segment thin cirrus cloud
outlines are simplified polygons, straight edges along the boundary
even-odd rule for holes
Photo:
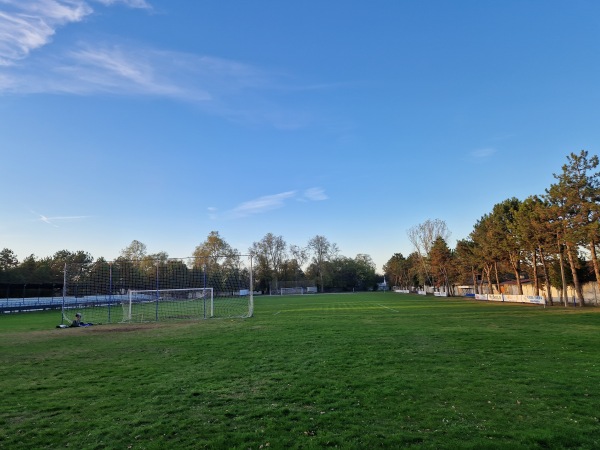
[[[77,47],[59,55],[45,56],[32,61],[25,67],[16,67],[4,72],[0,71],[0,91],[20,93],[46,93],[88,95],[107,93],[114,94],[165,97],[190,102],[210,102],[217,103],[241,90],[253,87],[258,89],[265,81],[263,76],[251,67],[235,62],[212,57],[201,57],[184,53],[156,50],[138,46],[116,45],[98,45],[92,46],[80,43]]]
[[[307,201],[320,201],[327,200],[329,196],[327,196],[322,188],[311,188],[304,191],[302,200]]]
[[[477,160],[484,159],[488,158],[492,156],[496,153],[496,149],[490,148],[483,148],[472,151],[471,153],[470,153],[473,158]]]
[[[102,4],[106,6],[110,6],[116,4],[123,4],[129,7],[133,8],[148,9],[152,9],[152,7],[147,1],[143,0],[94,0],[97,2]]]
[[[50,0],[43,1],[3,0],[0,3],[1,8],[0,13],[0,66],[9,66],[25,58],[34,50],[48,44],[58,28],[67,24],[80,21],[86,16],[92,13],[92,8],[85,2],[65,2]]]
[[[255,199],[244,202],[232,209],[220,215],[217,213],[217,209],[213,207],[208,208],[209,218],[214,220],[222,217],[228,219],[237,219],[264,213],[273,210],[282,208],[286,206],[287,202],[293,200],[306,202],[307,201],[321,201],[329,199],[322,188],[311,188],[301,192],[294,190],[271,195],[262,196]]]
[[[144,0],[0,0],[0,93],[56,93],[89,94],[97,92],[124,92],[134,86],[136,92],[154,92],[160,95],[177,95],[177,90],[152,76],[155,72],[154,67],[164,63],[159,57],[148,63],[148,57],[134,57],[138,50],[122,51],[117,47],[90,47],[82,43],[66,48],[52,46],[52,37],[63,27],[73,23],[80,22],[93,13],[92,3],[98,3],[108,7],[117,4],[122,4],[128,7],[150,9],[149,3]]]
[[[70,222],[85,219],[90,216],[56,216],[48,217],[42,214],[37,213],[31,210],[31,212],[39,217],[36,220],[47,224],[54,227],[58,228],[57,222]]]
[[[282,193],[264,196],[240,204],[229,212],[228,216],[234,218],[241,218],[262,213],[285,206],[285,201],[297,196],[297,191],[288,191]]]
[[[99,3],[105,6],[121,4],[131,8],[151,9],[150,4],[144,0],[96,0],[92,1],[78,0],[0,0],[0,66],[11,66],[28,57],[32,51],[48,45],[52,40],[58,29],[72,23],[80,22],[93,13],[92,3]]]
[[[136,94],[163,97],[192,102],[211,102],[216,103],[242,90],[250,88],[260,88],[266,81],[258,71],[249,66],[219,58],[194,55],[171,51],[162,51],[139,46],[115,45],[95,46],[81,45],[76,49],[72,50],[54,65],[53,74],[50,78],[54,84],[47,89],[67,93],[93,94],[105,92],[127,95]]]
[[[281,85],[273,76],[253,66],[222,58],[155,49],[127,42],[118,44],[93,44],[79,43],[76,47],[61,53],[34,58],[24,67],[18,66],[0,72],[0,92],[33,94],[44,93],[79,95],[100,95],[104,94],[163,98],[195,104],[209,114],[221,116],[229,120],[247,123],[269,124],[281,129],[298,129],[310,122],[310,116],[281,105],[276,101],[269,100],[273,87]]]
[[[0,94],[36,94],[43,93],[92,96],[105,94],[129,96],[151,96],[194,103],[208,113],[221,116],[233,121],[269,124],[281,129],[298,129],[311,122],[311,115],[293,110],[279,102],[281,89],[294,89],[281,82],[281,75],[276,76],[248,64],[217,57],[158,49],[121,38],[106,36],[102,39],[85,37],[85,26],[81,28],[79,40],[75,43],[56,45],[51,38],[62,28],[74,23],[81,22],[94,13],[93,5],[113,6],[119,4],[132,8],[151,9],[151,5],[145,0],[0,0]]]

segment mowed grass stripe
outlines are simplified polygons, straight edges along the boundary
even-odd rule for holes
[[[506,308],[514,308],[514,314],[521,316],[528,311],[537,315],[543,307],[535,305],[523,305],[511,303],[477,302],[470,300],[445,300],[433,299],[429,297],[389,294],[370,294],[379,296],[376,303],[368,296],[363,299],[364,294],[345,294],[347,297],[333,297],[329,294],[319,296],[322,301],[304,301],[305,296],[277,297],[279,307],[286,305],[277,312],[326,312],[348,310],[371,310],[386,309],[395,312],[405,312],[414,311],[425,314],[431,314],[435,312],[445,315],[450,314],[449,309],[456,308],[458,314],[463,315],[467,309],[476,311],[480,308],[496,310],[503,315],[507,314]],[[269,307],[261,302],[265,299],[258,297],[257,305]],[[347,296],[356,297],[355,301],[348,301]],[[312,300],[317,296],[311,296]],[[478,315],[478,311],[473,314]]]
[[[316,312],[320,312],[329,314],[344,311],[351,311],[355,312],[364,311],[381,311],[386,310],[389,312],[391,308],[381,305],[366,305],[363,303],[341,303],[330,307],[326,307],[322,305],[317,305],[312,307],[292,308],[282,309],[278,312],[284,313],[288,313],[292,312],[297,313]],[[398,310],[394,310],[395,312],[399,312]]]
[[[541,308],[377,293],[355,294],[256,298],[255,317],[244,320],[217,320],[164,323],[137,326],[121,325],[61,330],[53,329],[57,315],[44,313],[0,318],[0,328],[9,324],[0,341],[0,385],[4,407],[0,411],[0,448],[56,448],[76,445],[82,448],[326,448],[410,448],[595,448],[599,447],[597,403],[600,393],[598,336],[600,317],[594,309]]]

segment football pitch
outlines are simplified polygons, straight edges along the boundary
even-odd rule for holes
[[[271,297],[256,297],[253,318],[105,325],[73,329],[54,329],[60,321],[60,311],[0,316],[0,448],[163,449],[167,448],[210,449],[429,448],[513,449],[518,448],[600,448],[600,311],[596,308],[543,307],[404,295],[391,292]]]

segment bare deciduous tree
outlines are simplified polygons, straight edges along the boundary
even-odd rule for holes
[[[408,237],[419,257],[422,273],[422,277],[424,284],[431,284],[431,279],[429,265],[427,260],[433,245],[437,238],[441,238],[446,242],[451,234],[444,220],[438,219],[427,219],[426,221],[418,225],[411,227],[407,232]]]
[[[278,289],[278,283],[279,273],[286,256],[287,244],[282,236],[276,236],[272,233],[267,233],[260,241],[254,242],[252,246],[249,250],[251,254],[257,257],[261,272],[272,280],[274,289]]]
[[[317,272],[320,282],[322,292],[324,288],[324,281],[323,279],[325,267],[325,263],[331,259],[335,258],[339,252],[337,245],[335,243],[331,243],[323,236],[318,235],[309,240],[307,247],[308,250],[312,256],[312,260]]]

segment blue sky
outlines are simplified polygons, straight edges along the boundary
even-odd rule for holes
[[[40,258],[65,249],[113,259],[134,239],[145,243],[150,253],[165,251],[172,257],[188,257],[213,229],[242,253],[269,232],[283,237],[289,244],[304,245],[317,233],[337,244],[344,257],[366,252],[380,268],[396,251],[408,255],[412,250],[406,230],[429,219],[443,219],[451,232],[450,245],[468,236],[477,220],[503,199],[543,193],[572,151],[598,154],[600,89],[600,3],[596,1],[493,1],[309,0],[300,2],[264,1],[104,0],[0,0],[0,144],[3,190],[0,200],[0,248],[11,248],[21,260],[32,253]]]

